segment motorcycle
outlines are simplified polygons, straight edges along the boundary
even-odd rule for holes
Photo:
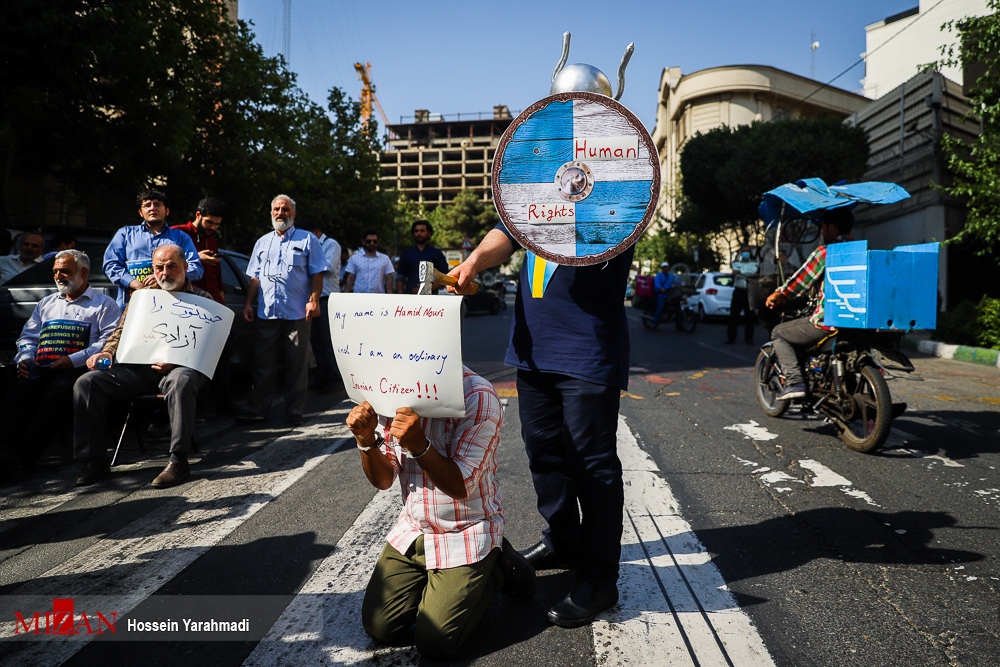
[[[907,403],[893,403],[885,375],[894,378],[896,373],[913,373],[912,362],[898,349],[905,332],[842,329],[835,332],[809,349],[796,349],[810,390],[805,398],[777,402],[775,397],[785,388],[785,375],[770,341],[763,345],[756,361],[755,370],[756,398],[763,412],[770,417],[779,418],[795,403],[807,411],[821,414],[837,428],[839,437],[850,449],[861,452],[872,452],[882,446],[889,436],[892,420],[902,415]]]
[[[694,332],[698,322],[698,316],[694,309],[689,306],[687,299],[693,292],[693,288],[683,287],[674,287],[667,291],[668,297],[671,302],[679,301],[679,303],[669,303],[665,306],[659,323],[654,322],[654,315],[657,308],[657,301],[655,297],[647,299],[643,307],[642,322],[644,327],[649,330],[655,330],[659,325],[674,322],[680,316],[679,328],[686,333]]]

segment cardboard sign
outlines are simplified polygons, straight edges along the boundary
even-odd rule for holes
[[[142,289],[134,292],[128,309],[116,358],[117,363],[134,363],[139,364],[170,363],[194,369],[212,378],[233,323],[234,315],[231,310],[215,301],[184,292],[172,292],[154,289]]]
[[[466,415],[462,376],[462,356],[460,322],[461,299],[452,295],[388,295],[337,293],[329,296],[327,312],[322,315],[329,318],[332,341],[337,362],[349,397],[357,403],[368,401],[379,415],[393,417],[399,407],[408,407],[422,417],[462,418]]]
[[[67,356],[87,348],[90,342],[91,322],[68,319],[55,319],[46,321],[40,331],[35,359],[37,365],[47,367],[63,356]]]

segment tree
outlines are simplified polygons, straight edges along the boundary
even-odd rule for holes
[[[434,238],[436,245],[442,247],[459,248],[467,236],[475,246],[499,221],[499,217],[492,205],[485,204],[471,189],[464,188],[455,198],[451,204],[438,207],[427,217],[434,227]]]
[[[830,183],[861,178],[869,153],[866,134],[862,129],[849,126],[834,117],[821,116],[813,118],[759,122],[734,128],[722,127],[696,134],[684,147],[680,161],[682,197],[678,219],[674,223],[675,231],[704,236],[732,235],[742,243],[753,243],[763,235],[763,227],[758,212],[762,194],[774,187],[806,177],[819,177]]]
[[[950,194],[967,199],[968,213],[964,227],[951,241],[976,240],[982,243],[978,254],[986,254],[994,250],[1000,242],[1000,189],[996,186],[1000,179],[1000,13],[1000,0],[986,0],[991,13],[985,16],[967,18],[945,24],[941,30],[955,30],[958,34],[958,42],[942,49],[944,58],[937,66],[950,65],[964,65],[968,74],[970,64],[982,72],[971,88],[969,122],[980,124],[981,132],[970,147],[960,139],[946,135],[942,141],[942,147],[948,155],[948,167],[953,177],[952,184],[943,189]]]

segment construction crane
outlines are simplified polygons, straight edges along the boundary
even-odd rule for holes
[[[383,121],[386,132],[391,134],[389,127],[389,122],[375,94],[375,85],[371,82],[370,71],[371,66],[368,61],[364,65],[356,62],[354,66],[359,80],[363,82],[360,102],[361,104],[361,118],[363,126],[366,130],[372,115],[372,105],[373,101]]]

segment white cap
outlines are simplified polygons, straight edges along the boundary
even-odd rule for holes
[[[660,266],[661,268],[665,267],[669,267],[669,263],[667,262],[662,262]]]

